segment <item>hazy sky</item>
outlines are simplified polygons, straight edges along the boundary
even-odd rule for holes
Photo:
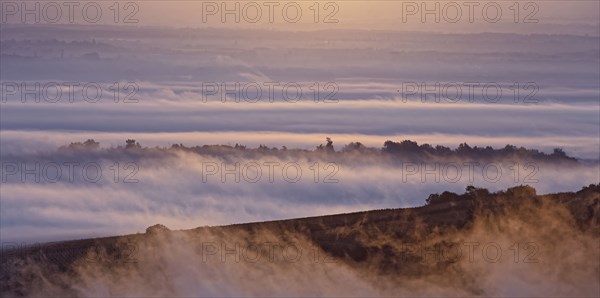
[[[60,3],[57,7],[51,6],[45,9],[45,4],[52,1],[34,1],[40,3],[41,22],[47,21],[59,23],[94,24],[118,24],[150,26],[195,27],[203,28],[214,27],[264,28],[300,30],[311,29],[342,29],[346,28],[363,29],[387,29],[413,31],[418,30],[453,32],[563,32],[598,33],[599,5],[597,1],[576,0],[572,1],[395,1],[328,1],[324,0],[312,1],[294,1],[121,1],[118,10],[114,2],[92,1],[80,1],[69,10],[69,6]],[[13,8],[14,1],[3,1],[3,15],[8,23],[31,23],[33,15],[24,21],[21,15],[22,7]],[[32,1],[27,1],[29,10],[35,7]],[[55,12],[60,10],[60,16]]]

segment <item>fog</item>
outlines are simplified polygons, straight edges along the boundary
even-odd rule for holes
[[[199,147],[200,152],[178,149],[124,149],[124,141],[120,147],[89,149],[57,149],[34,153],[2,152],[2,241],[24,241],[29,243],[141,232],[150,225],[161,223],[173,229],[188,229],[205,225],[218,225],[313,216],[386,208],[414,207],[423,205],[429,194],[447,191],[462,192],[468,184],[486,188],[494,191],[524,184],[533,186],[541,193],[572,191],[600,180],[597,162],[567,162],[540,159],[529,156],[498,158],[439,157],[423,159],[400,155],[392,159],[372,148],[365,152],[341,152],[343,145],[338,145],[338,152],[331,153],[306,150],[237,149],[225,146]]]

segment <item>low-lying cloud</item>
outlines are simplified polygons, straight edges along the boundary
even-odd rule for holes
[[[446,159],[423,161],[404,160],[394,161],[373,153],[345,153],[331,154],[300,150],[260,153],[262,151],[222,149],[217,148],[213,151],[198,153],[174,149],[157,149],[129,150],[121,148],[89,150],[64,150],[26,154],[2,153],[2,240],[54,240],[138,232],[155,223],[162,223],[174,229],[311,216],[384,208],[412,207],[422,205],[429,194],[448,190],[459,192],[470,184],[497,190],[516,185],[527,184],[534,186],[542,193],[576,190],[583,185],[598,182],[597,163],[586,165],[579,163],[563,164],[530,159],[480,160]]]

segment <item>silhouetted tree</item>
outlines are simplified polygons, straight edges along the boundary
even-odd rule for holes
[[[554,148],[553,151],[552,155],[559,157],[567,157],[566,153],[562,150],[564,149],[558,148]]]
[[[99,148],[99,143],[92,139],[88,139],[82,144],[87,148],[94,149]]]
[[[325,146],[322,144],[318,146],[317,147],[317,151],[334,152],[335,152],[333,145],[333,142],[331,138],[330,137],[326,137],[326,144]]]
[[[125,149],[141,149],[141,145],[133,139],[127,139]]]
[[[326,148],[327,151],[331,151],[331,152],[335,151],[333,146],[333,142],[331,138],[329,137],[327,137],[326,140],[327,143],[325,148]]]
[[[473,149],[466,143],[460,143],[456,151],[459,155],[463,155],[468,156],[473,152]]]
[[[68,149],[90,150],[91,150],[100,148],[99,147],[99,143],[92,139],[88,139],[82,143],[80,142],[73,142],[69,144]],[[60,147],[63,148],[65,147]]]
[[[438,194],[430,194],[426,200],[426,203],[427,205],[438,202],[440,197],[440,195]]]
[[[346,145],[345,145],[342,151],[346,152],[357,151],[362,151],[366,149],[366,147],[360,142],[352,142]]]

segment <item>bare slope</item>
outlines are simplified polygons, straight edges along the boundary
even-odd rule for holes
[[[160,225],[148,228],[146,233],[114,237],[61,242],[25,248],[5,246],[2,255],[1,289],[3,294],[13,295],[140,296],[302,296],[344,295],[348,296],[407,295],[528,295],[595,296],[599,292],[598,279],[600,275],[600,185],[591,185],[575,193],[536,195],[535,189],[524,185],[496,193],[470,187],[461,195],[447,192],[430,196],[427,205],[418,208],[377,210],[346,214],[173,231]]]

